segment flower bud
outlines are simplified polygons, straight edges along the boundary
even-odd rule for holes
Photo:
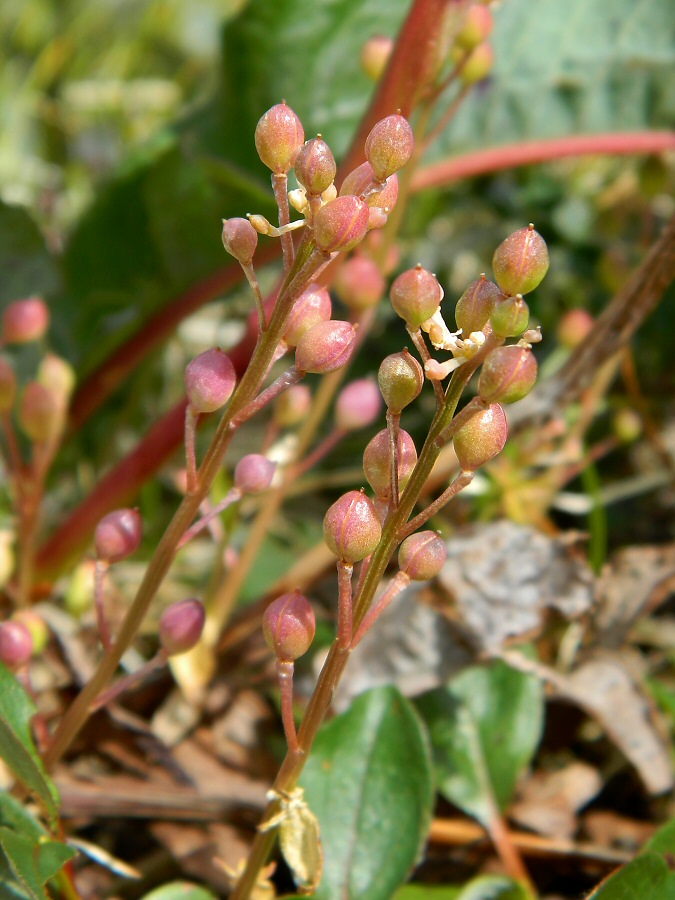
[[[493,28],[494,22],[490,11],[484,4],[474,4],[467,10],[459,31],[455,38],[455,44],[464,50],[469,51],[473,50],[486,40]]]
[[[549,259],[546,243],[530,223],[527,228],[523,228],[510,234],[497,248],[493,257],[493,269],[497,283],[507,296],[529,293],[540,284],[548,269]]]
[[[311,407],[312,400],[311,391],[305,384],[291,385],[287,390],[280,394],[274,404],[274,420],[280,428],[291,428],[302,422],[308,414]]]
[[[48,307],[40,297],[31,297],[26,299],[16,301],[10,304],[3,313],[2,336],[5,342],[11,344],[25,343],[40,340],[45,334],[49,326],[50,316]]]
[[[491,326],[495,335],[501,338],[517,336],[521,335],[527,327],[529,320],[529,309],[522,296],[520,294],[508,298],[496,304],[490,319]]]
[[[488,77],[494,66],[494,52],[493,48],[489,43],[485,42],[476,47],[471,53],[465,64],[462,66],[459,77],[465,87],[478,83]]]
[[[159,637],[161,646],[169,656],[177,655],[188,651],[196,645],[201,637],[205,621],[205,612],[203,604],[197,599],[187,599],[175,602],[165,609],[160,618],[159,627]]]
[[[388,429],[384,429],[377,434],[364,449],[363,465],[365,477],[378,498],[388,499],[390,495],[390,437]],[[398,482],[400,491],[404,488],[417,462],[417,453],[413,439],[405,430],[399,428],[397,445],[398,471]]]
[[[64,424],[64,408],[57,395],[49,388],[33,380],[26,385],[22,394],[18,414],[19,423],[24,433],[33,441],[41,443],[56,439]]]
[[[228,355],[219,348],[213,348],[202,353],[192,360],[187,366],[185,372],[185,380],[187,397],[190,405],[195,413],[206,413],[213,412],[224,406],[230,398],[236,385],[236,374],[232,363]]]
[[[362,48],[360,60],[362,68],[366,75],[374,81],[378,81],[384,72],[393,49],[394,43],[391,38],[381,35],[375,35],[366,41]]]
[[[266,490],[271,484],[276,468],[276,463],[261,454],[248,454],[241,459],[235,468],[234,477],[235,486],[244,494],[254,494]]]
[[[582,344],[589,335],[593,328],[594,322],[593,316],[586,310],[582,308],[579,308],[570,310],[563,315],[558,325],[557,332],[557,336],[560,343],[563,347],[570,349],[574,349]]]
[[[412,534],[402,542],[398,556],[399,568],[413,580],[424,581],[436,577],[442,569],[447,557],[447,548],[444,540],[435,532],[428,530]]]
[[[369,207],[364,201],[357,197],[350,195],[338,197],[322,206],[316,214],[314,222],[314,237],[318,248],[328,254],[338,251],[347,251],[354,248],[364,237],[368,229]]]
[[[140,545],[142,534],[142,521],[138,509],[122,508],[109,513],[101,519],[95,529],[94,538],[96,553],[99,559],[107,563],[114,563],[122,560],[134,553]]]
[[[424,381],[424,373],[420,364],[405,348],[402,352],[389,355],[382,361],[378,373],[378,383],[386,405],[390,412],[398,415],[407,406],[414,401],[421,392]]]
[[[96,563],[92,560],[88,559],[77,566],[73,570],[64,594],[64,607],[70,615],[78,619],[93,606],[93,601]]]
[[[335,410],[335,423],[338,428],[344,431],[353,431],[368,427],[375,421],[381,411],[381,398],[377,386],[372,378],[364,378],[355,381],[343,388],[337,398]]]
[[[255,143],[256,149],[263,163],[276,174],[285,174],[290,170],[304,141],[304,132],[300,118],[283,102],[274,106],[264,113],[257,124],[255,132]]]
[[[289,347],[296,347],[302,336],[317,324],[329,320],[332,312],[332,306],[330,296],[326,289],[317,284],[309,284],[296,300],[288,317],[284,334],[284,340]]]
[[[406,321],[407,326],[412,330],[416,330],[436,312],[443,297],[443,291],[440,284],[434,275],[430,272],[418,265],[414,268],[407,270],[397,277],[390,288],[390,297],[392,305],[397,314]]]
[[[389,115],[374,125],[365,141],[365,155],[372,167],[376,180],[381,183],[404,166],[409,160],[412,155],[414,147],[414,137],[412,129],[407,120],[401,115]]]
[[[296,366],[302,372],[308,373],[325,374],[340,368],[348,362],[355,348],[356,330],[350,323],[339,320],[331,320],[324,322],[320,322],[303,335],[296,348]]]
[[[31,637],[32,645],[32,655],[37,656],[44,650],[49,639],[49,630],[44,620],[38,613],[31,609],[22,609],[14,613],[11,621],[19,623],[27,629]]]
[[[346,176],[340,188],[340,196],[349,195],[361,196],[367,192],[366,201],[369,207],[385,209],[391,211],[396,204],[398,196],[398,176],[394,174],[389,177],[384,185],[377,190],[372,189],[377,184],[372,166],[366,161]]]
[[[16,397],[17,385],[17,379],[13,367],[7,359],[0,357],[0,412],[8,412],[12,409]]]
[[[10,620],[0,624],[0,660],[10,671],[16,671],[28,662],[33,652],[33,640],[29,631],[22,623]]]
[[[294,164],[295,174],[298,180],[305,188],[309,195],[320,195],[331,186],[334,180],[337,168],[333,154],[327,143],[319,136],[308,141],[301,147]]]
[[[491,403],[497,401],[504,403],[511,403],[521,399],[529,393],[535,383],[537,375],[537,362],[531,350],[517,345],[511,345],[497,348],[489,353],[483,364],[478,384],[478,393],[481,398]]]
[[[456,305],[455,316],[458,327],[462,329],[465,335],[482,330],[489,319],[496,304],[503,299],[503,294],[496,284],[488,280],[483,273],[479,279],[471,283],[462,295]]]
[[[245,218],[235,217],[223,220],[222,240],[225,250],[236,259],[243,266],[247,266],[251,263],[258,244],[258,233],[249,220]]]
[[[473,471],[488,462],[500,453],[504,446],[508,435],[508,428],[504,412],[499,404],[493,404],[485,410],[476,413],[454,436],[454,448],[461,468],[466,471]]]
[[[367,309],[377,305],[384,295],[386,287],[385,280],[378,266],[372,259],[362,256],[352,256],[343,262],[338,271],[334,284],[334,288],[338,297],[349,309],[359,311]]]
[[[307,652],[314,638],[316,628],[314,611],[308,599],[296,589],[290,593],[283,594],[268,605],[263,615],[263,631],[266,643],[278,660],[292,662]]]
[[[47,353],[40,363],[37,373],[37,381],[52,391],[59,401],[64,409],[67,407],[76,384],[76,377],[75,370],[67,361],[53,353]]]
[[[343,562],[350,564],[360,561],[371,554],[379,543],[381,536],[381,524],[373,503],[362,491],[349,491],[332,504],[325,515],[323,525],[324,539],[328,547]]]

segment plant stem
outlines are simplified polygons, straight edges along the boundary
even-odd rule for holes
[[[295,754],[299,753],[299,747],[293,711],[293,688],[294,666],[293,661],[277,660],[277,672],[280,690],[282,721],[287,742],[290,753]]]
[[[430,519],[452,499],[473,481],[474,476],[474,472],[468,471],[461,471],[444,492],[418,515],[409,521],[405,527],[399,533],[399,539],[402,541],[411,534],[416,531]]]
[[[352,597],[352,587],[353,565],[338,559],[337,563],[338,585],[338,645],[344,649],[351,647],[353,630]]]

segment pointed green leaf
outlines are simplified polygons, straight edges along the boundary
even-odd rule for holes
[[[646,843],[640,852],[647,852],[651,851],[665,855],[668,854],[675,859],[675,817],[658,830]]]
[[[390,900],[394,891],[404,880],[419,857],[428,830],[433,801],[430,756],[425,731],[412,705],[393,687],[372,690],[356,699],[349,711],[324,726],[318,736],[301,781],[310,810],[319,818],[324,852],[323,878],[314,896],[319,900],[341,897],[345,900]]]
[[[58,873],[64,864],[75,855],[76,851],[57,841],[45,840],[38,843],[32,838],[6,827],[0,827],[0,844],[15,878],[33,900],[48,900],[49,896],[44,888],[44,884]]]
[[[611,875],[589,896],[586,900],[644,900],[675,900],[675,873],[670,869],[662,856],[649,852],[640,856]]]

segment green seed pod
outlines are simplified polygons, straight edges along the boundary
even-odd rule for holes
[[[414,401],[421,392],[424,381],[424,373],[420,364],[405,348],[402,352],[389,355],[382,361],[378,373],[378,383],[387,408],[394,414],[399,414],[407,406]]]
[[[508,298],[495,306],[490,319],[490,323],[494,333],[501,338],[513,337],[521,335],[527,327],[529,320],[529,309],[521,294]]]
[[[333,553],[342,561],[351,564],[361,560],[370,555],[378,545],[381,537],[381,524],[373,503],[362,491],[350,491],[337,500],[328,510],[324,519],[324,540]]]
[[[527,228],[523,228],[509,235],[497,248],[493,257],[493,269],[497,283],[507,296],[530,293],[542,281],[548,269],[549,261],[547,245],[531,223]]]
[[[428,530],[412,534],[402,542],[398,556],[399,568],[413,580],[424,581],[436,577],[442,569],[447,557],[447,547],[442,538],[435,532]]]
[[[500,453],[504,446],[508,435],[508,428],[504,412],[499,404],[493,404],[485,410],[476,413],[457,433],[454,437],[454,448],[461,468],[466,471],[473,471],[488,462]]]
[[[489,319],[496,304],[503,300],[503,293],[494,282],[488,280],[483,273],[480,278],[469,285],[457,303],[455,313],[457,325],[461,328],[465,335],[482,330]]]
[[[537,372],[536,358],[530,349],[514,345],[496,348],[487,357],[482,368],[478,384],[478,392],[480,397],[490,403],[497,401],[504,403],[511,403],[521,399],[528,394],[536,382]]]
[[[308,599],[297,590],[280,596],[268,605],[263,615],[263,632],[267,645],[279,660],[292,662],[307,652],[314,638],[316,625],[314,612]]]
[[[414,268],[403,272],[396,278],[391,287],[390,294],[391,303],[395,311],[406,323],[411,330],[418,330],[423,323],[433,316],[440,304],[443,297],[443,291],[440,284],[434,275],[419,265]]]

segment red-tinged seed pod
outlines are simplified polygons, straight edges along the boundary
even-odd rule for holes
[[[30,634],[32,641],[32,656],[38,656],[45,648],[49,639],[49,630],[45,621],[38,613],[31,609],[23,609],[16,612],[12,615],[12,621],[18,622],[26,628]]]
[[[356,337],[356,330],[351,323],[339,320],[330,320],[325,322],[320,322],[303,335],[297,346],[295,359],[298,370],[306,373],[325,374],[340,368],[348,362],[354,352]]]
[[[372,424],[380,414],[382,409],[382,402],[378,388],[373,378],[363,378],[355,381],[343,388],[337,399],[335,409],[335,423],[338,428],[344,431],[353,431],[365,428]]]
[[[496,304],[490,319],[491,326],[495,335],[501,338],[513,337],[521,335],[527,327],[529,320],[529,308],[521,294],[507,298],[503,302]]]
[[[372,501],[362,491],[350,491],[338,499],[328,510],[324,518],[323,529],[325,542],[331,551],[343,562],[350,564],[360,561],[371,554],[376,549],[381,537],[381,524]]]
[[[340,188],[340,196],[350,195],[361,196],[367,192],[366,201],[371,208],[379,208],[391,211],[397,203],[399,185],[396,173],[389,177],[384,185],[377,190],[372,190],[374,185],[377,184],[372,166],[366,161],[346,176]]]
[[[549,261],[547,245],[532,224],[512,233],[497,248],[493,257],[493,269],[497,283],[507,296],[513,296],[517,294],[527,294],[536,288],[543,279],[548,269]]]
[[[138,510],[131,508],[123,508],[110,512],[100,520],[96,527],[94,535],[95,552],[100,560],[109,564],[119,562],[134,553],[139,547],[142,536],[142,520]]]
[[[388,220],[388,213],[377,207],[369,207],[368,222],[368,232],[384,228]]]
[[[364,450],[363,465],[365,477],[376,495],[382,499],[388,499],[390,495],[390,435],[388,430],[384,429],[374,436]],[[398,474],[399,490],[403,489],[407,483],[417,462],[417,453],[414,442],[410,434],[403,429],[399,429],[397,442]]]
[[[418,397],[424,384],[424,373],[420,364],[405,348],[402,352],[389,355],[382,361],[378,373],[378,383],[386,405],[390,412],[398,414]]]
[[[35,381],[26,384],[21,397],[18,413],[19,424],[25,435],[35,442],[42,443],[53,439],[58,436],[64,422],[64,411],[63,404],[53,390]]]
[[[274,106],[264,113],[257,124],[255,132],[255,146],[260,158],[264,164],[276,174],[285,174],[292,168],[298,153],[304,142],[304,131],[301,121],[291,108],[283,102]]]
[[[311,392],[307,385],[299,384],[290,387],[275,400],[273,414],[275,423],[282,428],[292,428],[305,420],[311,408],[312,398]]]
[[[527,395],[535,384],[537,375],[537,364],[535,356],[529,348],[512,345],[497,348],[489,353],[483,365],[478,384],[478,395],[488,402],[512,403],[521,399]]]
[[[477,83],[488,77],[492,70],[494,65],[494,51],[492,46],[488,43],[482,43],[473,50],[465,64],[461,67],[460,78],[464,86],[469,86]]]
[[[393,308],[400,317],[404,319],[411,330],[416,330],[436,312],[443,297],[443,291],[440,284],[434,275],[419,265],[404,272],[395,279],[390,290],[390,297]]]
[[[316,214],[314,222],[314,236],[317,247],[324,252],[328,254],[339,251],[345,252],[357,246],[364,238],[368,230],[369,210],[368,204],[358,197],[350,195],[338,197],[322,206]]]
[[[339,269],[333,286],[339,299],[351,310],[361,311],[372,307],[378,304],[384,295],[386,287],[385,279],[376,263],[370,258],[362,256],[353,256],[345,260]]]
[[[165,609],[160,618],[159,627],[159,638],[161,646],[168,655],[172,656],[187,652],[193,648],[201,638],[206,618],[204,606],[198,599],[191,598],[173,603]]]
[[[225,250],[236,259],[243,266],[250,265],[257,248],[258,240],[258,233],[249,220],[245,218],[235,217],[223,220],[222,240]]]
[[[455,316],[458,327],[462,329],[465,335],[482,330],[488,321],[496,304],[503,300],[504,296],[499,287],[493,282],[487,279],[484,274],[478,279],[471,283],[462,295],[456,305]]]
[[[236,374],[232,363],[228,355],[219,348],[212,348],[200,354],[187,365],[185,372],[185,383],[188,402],[195,413],[208,413],[216,411],[225,405],[233,393],[236,383]]]
[[[412,534],[402,542],[398,556],[399,568],[413,580],[424,581],[434,578],[439,574],[445,563],[447,556],[447,548],[444,540],[434,531],[427,530]]]
[[[466,471],[474,471],[498,455],[504,447],[508,433],[506,417],[503,410],[499,404],[493,404],[485,410],[477,412],[454,436],[454,448],[461,468]]]
[[[12,302],[4,311],[2,325],[2,337],[7,344],[20,344],[40,340],[47,332],[50,320],[49,310],[44,300],[38,297],[32,297]]]
[[[309,195],[321,195],[333,183],[337,169],[333,154],[329,146],[320,135],[315,138],[309,140],[301,147],[294,164],[295,174],[298,180],[305,188]]]
[[[17,671],[29,661],[33,651],[33,639],[27,627],[19,622],[10,620],[0,624],[0,660],[10,671]]]
[[[593,316],[586,309],[580,308],[570,310],[563,315],[558,325],[557,332],[557,336],[559,341],[562,346],[568,349],[574,349],[579,346],[584,342],[591,332],[595,323]]]
[[[9,412],[12,408],[16,399],[17,387],[17,382],[16,375],[12,366],[7,359],[0,357],[0,412]]]
[[[265,641],[278,660],[291,663],[307,652],[314,638],[316,628],[314,611],[308,599],[297,590],[281,595],[267,606],[263,615],[263,630]]]
[[[263,455],[259,454],[248,454],[241,459],[235,467],[234,478],[235,485],[243,494],[252,494],[259,493],[267,489],[271,484],[277,464]]]
[[[366,139],[364,148],[367,161],[371,164],[376,180],[381,183],[404,166],[409,161],[414,149],[414,136],[411,126],[403,116],[397,114],[385,117],[374,125]]]
[[[392,38],[382,35],[375,35],[367,40],[363,46],[360,59],[362,68],[366,75],[374,81],[378,81],[381,77],[388,63],[394,44]]]
[[[331,319],[332,307],[330,296],[326,289],[317,284],[310,284],[297,298],[288,317],[283,339],[289,347],[296,347],[303,335],[317,324]]]
[[[467,10],[459,31],[455,38],[455,44],[464,50],[471,51],[485,41],[493,30],[494,22],[493,17],[489,9],[484,4],[474,4]]]

